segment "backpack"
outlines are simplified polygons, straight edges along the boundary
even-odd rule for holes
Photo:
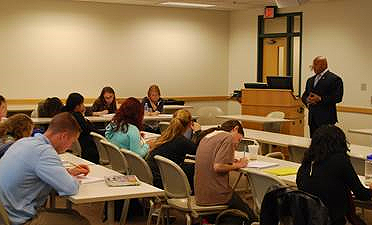
[[[248,215],[242,211],[237,209],[227,209],[218,214],[218,215],[215,222],[215,225],[249,225],[252,223],[251,222]]]

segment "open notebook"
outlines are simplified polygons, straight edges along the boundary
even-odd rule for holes
[[[87,176],[81,175],[74,177],[82,183],[80,184],[86,184],[90,183],[103,182],[104,180],[104,178],[102,177],[96,177],[88,175]]]

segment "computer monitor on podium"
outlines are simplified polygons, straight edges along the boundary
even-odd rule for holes
[[[291,76],[268,76],[266,77],[267,81],[269,90],[270,89],[286,89],[293,90],[293,77]]]

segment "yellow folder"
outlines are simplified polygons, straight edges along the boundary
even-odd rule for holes
[[[275,175],[280,176],[284,176],[288,175],[297,174],[297,172],[298,168],[294,167],[280,167],[276,168],[268,169],[263,170],[264,172]]]

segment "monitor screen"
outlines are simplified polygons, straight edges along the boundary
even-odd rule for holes
[[[266,79],[267,77],[268,88],[273,89],[288,89],[293,90],[293,77],[291,76],[267,76]]]

